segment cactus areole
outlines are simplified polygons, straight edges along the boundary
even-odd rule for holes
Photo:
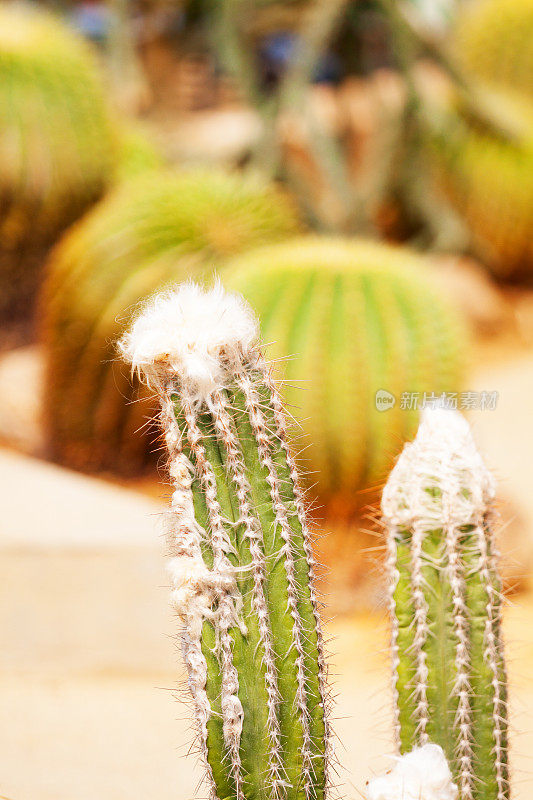
[[[462,800],[507,800],[510,796],[507,751],[507,687],[501,630],[501,596],[493,532],[494,483],[475,446],[468,425],[458,412],[429,408],[423,418],[415,441],[405,446],[383,492],[382,508],[388,536],[395,728],[398,750],[403,753],[432,742],[443,747]]]
[[[258,327],[252,312],[240,296],[225,294],[219,285],[205,292],[189,282],[149,303],[120,342],[121,352],[161,400],[161,420],[169,456],[169,469],[174,488],[168,519],[172,600],[182,623],[182,648],[197,719],[198,735],[212,797],[221,800],[288,798],[292,800],[321,800],[325,797],[328,726],[325,711],[326,672],[313,578],[313,564],[303,498],[287,443],[282,406],[258,346]]]

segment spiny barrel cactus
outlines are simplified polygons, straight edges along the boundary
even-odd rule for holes
[[[357,490],[380,479],[405,439],[413,433],[418,417],[417,404],[422,405],[425,393],[458,392],[461,382],[465,341],[460,321],[431,285],[424,272],[430,267],[411,251],[368,241],[308,237],[260,249],[231,261],[223,275],[225,286],[243,293],[260,318],[264,340],[271,344],[267,355],[275,361],[284,379],[284,398],[301,425],[306,445],[306,457],[322,503],[335,503],[338,512],[354,505]],[[384,412],[376,406],[376,394],[382,392],[391,403]],[[405,403],[404,393],[412,395],[414,401]]]
[[[459,60],[471,74],[488,83],[522,92],[533,100],[533,0],[480,0],[466,5],[460,14],[452,42],[454,50]]]
[[[394,675],[395,731],[399,751],[409,751],[416,745],[439,744],[446,754],[462,800],[509,800],[507,688],[501,628],[502,603],[493,528],[494,484],[476,448],[466,421],[456,411],[433,409],[426,411],[414,442],[405,446],[383,492],[382,507],[389,547],[390,610],[392,621],[392,655]]]
[[[155,144],[140,126],[129,124],[120,130],[118,136],[118,151],[113,178],[113,182],[117,183],[139,176],[145,172],[163,167],[164,159]]]
[[[139,176],[111,194],[66,236],[51,257],[43,299],[47,367],[45,412],[51,455],[56,459],[81,469],[105,469],[133,473],[154,460],[153,439],[146,431],[134,434],[145,426],[151,407],[146,396],[137,402],[125,369],[116,363],[113,342],[127,326],[133,305],[162,286],[210,270],[229,256],[254,245],[281,238],[297,230],[298,224],[291,202],[276,189],[258,179],[212,170],[186,173],[157,172]]]
[[[313,566],[303,498],[286,438],[282,404],[259,349],[257,324],[250,310],[239,296],[225,295],[219,285],[205,293],[192,283],[154,299],[135,321],[121,343],[122,353],[161,399],[161,421],[169,457],[169,470],[174,489],[168,520],[172,600],[182,622],[182,646],[211,796],[220,800],[262,799],[321,800],[325,795],[328,724],[325,709],[326,673],[313,579]]]
[[[499,137],[474,125],[459,112],[449,114],[441,129],[432,139],[429,150],[436,178],[447,198],[465,220],[472,234],[474,245],[482,259],[497,276],[506,279],[517,279],[531,275],[533,268],[533,241],[531,235],[533,228],[533,110],[526,103],[519,105],[511,97],[491,93],[491,99],[502,113],[513,133],[512,138]]]
[[[0,7],[0,314],[15,314],[23,310],[35,286],[40,257],[62,229],[68,225],[102,194],[114,164],[114,137],[98,67],[89,46],[50,15],[21,5],[2,3]]]

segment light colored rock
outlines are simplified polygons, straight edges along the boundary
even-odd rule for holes
[[[42,453],[44,446],[44,438],[41,420],[41,413],[43,389],[43,364],[42,351],[39,346],[29,346],[2,353],[0,357],[0,441],[6,442],[25,452],[36,455]]]
[[[91,548],[152,546],[161,532],[157,530],[158,520],[164,505],[129,490],[113,486],[99,479],[84,476],[45,462],[5,450],[0,450],[0,484],[2,488],[2,514],[0,520],[0,547],[13,546],[31,546],[43,549],[85,547]]]

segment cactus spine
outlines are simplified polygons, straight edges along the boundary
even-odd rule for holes
[[[251,311],[238,296],[224,294],[219,286],[205,292],[190,284],[182,284],[176,291],[153,300],[121,341],[122,352],[160,397],[162,422],[174,491],[169,519],[173,600],[183,623],[182,642],[190,689],[196,708],[199,737],[213,796],[222,800],[282,798],[323,800],[325,791],[328,730],[325,708],[326,677],[306,514],[295,465],[289,452],[281,403],[257,344],[257,326]]]
[[[405,447],[383,491],[382,510],[388,534],[395,730],[398,749],[403,753],[431,742],[442,746],[457,782],[461,800],[509,800],[507,745],[507,688],[501,628],[501,591],[497,568],[493,528],[494,483],[474,444],[468,425],[457,412],[430,408],[423,417],[416,439]]]

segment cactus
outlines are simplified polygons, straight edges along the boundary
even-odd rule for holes
[[[164,158],[150,138],[140,126],[129,124],[121,129],[118,136],[118,151],[113,180],[116,184],[136,177],[147,171],[158,169],[164,166]]]
[[[461,64],[474,76],[495,86],[520,91],[533,100],[533,49],[530,44],[533,39],[533,0],[481,0],[479,2],[466,5],[459,17],[453,39],[453,48]]]
[[[60,232],[102,194],[113,167],[115,141],[98,66],[88,45],[47,13],[3,2],[0,6],[0,314],[11,317],[27,310],[27,301],[34,293],[43,254]]]
[[[260,180],[216,171],[197,170],[189,173],[154,172],[139,176],[113,192],[66,236],[52,255],[42,301],[47,363],[45,415],[51,456],[74,467],[136,473],[155,460],[150,430],[135,436],[137,430],[144,427],[152,407],[146,390],[138,403],[132,403],[136,396],[125,370],[114,363],[113,343],[126,327],[134,304],[162,286],[201,273],[223,262],[225,258],[254,245],[281,238],[297,230],[297,217],[289,200],[283,194]]]
[[[503,116],[513,133],[511,139],[500,138],[474,125],[460,111],[448,114],[442,129],[432,137],[428,150],[437,182],[448,199],[465,220],[472,234],[474,246],[484,261],[497,276],[506,279],[515,279],[530,276],[533,269],[533,243],[530,235],[533,225],[533,108],[524,102],[518,103],[509,96],[492,92],[486,95]]]
[[[263,339],[271,344],[267,355],[277,363],[285,380],[284,399],[300,423],[307,444],[306,457],[321,503],[334,504],[336,512],[350,513],[359,489],[379,481],[404,440],[413,434],[419,416],[416,409],[402,408],[401,393],[418,392],[421,405],[424,393],[458,392],[461,383],[465,340],[462,326],[447,303],[435,291],[425,273],[430,267],[422,258],[407,250],[367,241],[308,237],[251,252],[230,262],[223,275],[225,286],[243,293],[261,319]],[[395,405],[384,412],[376,409],[376,393],[381,389],[394,395]]]
[[[326,673],[313,579],[313,565],[303,498],[287,442],[281,402],[258,346],[256,320],[240,297],[225,294],[219,286],[204,292],[191,283],[152,300],[121,341],[121,352],[160,398],[162,427],[169,455],[169,470],[174,489],[168,521],[172,599],[182,623],[182,647],[212,797],[227,800],[282,798],[289,800],[321,800],[325,794],[328,724],[325,712]]]
[[[456,411],[429,409],[424,415],[415,441],[406,445],[383,491],[382,510],[388,536],[395,730],[398,751],[410,751],[415,745],[438,744],[444,749],[462,800],[509,800],[507,744],[507,688],[501,628],[501,594],[494,537],[494,483],[474,444],[467,422]]]

